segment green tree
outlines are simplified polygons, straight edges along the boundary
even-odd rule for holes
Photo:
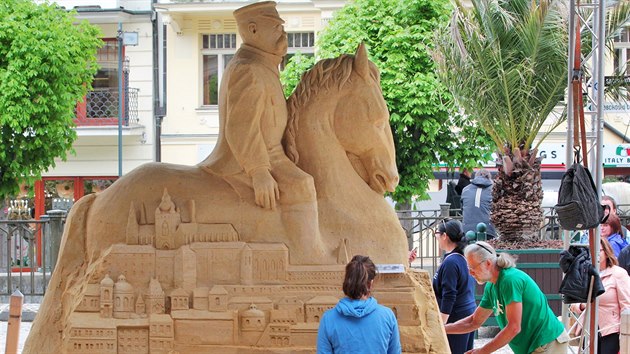
[[[434,29],[448,22],[451,9],[448,0],[356,0],[349,3],[337,13],[318,38],[318,55],[322,57],[332,57],[345,53],[352,53],[361,41],[367,45],[371,60],[380,68],[382,90],[391,115],[390,123],[394,136],[400,180],[398,188],[392,196],[399,209],[409,208],[412,197],[427,197],[428,181],[433,179],[433,172],[441,161],[449,163],[451,167],[455,165],[470,167],[490,159],[489,139],[469,121],[453,114],[450,95],[437,78],[435,62],[430,55],[433,45]]]
[[[566,119],[566,111],[562,100],[567,84],[568,29],[566,2],[558,0],[513,0],[507,1],[485,0],[472,0],[473,7],[469,8],[458,2],[451,26],[444,29],[438,36],[436,55],[442,80],[448,87],[461,109],[491,136],[498,159],[498,173],[493,191],[493,207],[492,220],[504,241],[518,241],[536,236],[542,221],[542,190],[540,164],[536,148],[548,133],[539,134],[544,124],[550,124],[549,133]],[[628,20],[628,2],[619,2],[616,7],[609,7],[609,19],[619,19],[617,24],[608,23],[609,27],[616,28]]]
[[[67,151],[71,149],[77,133],[72,129],[76,103],[85,96],[97,69],[95,58],[96,50],[103,44],[99,37],[99,30],[85,22],[75,24],[75,15],[51,4],[36,4],[30,0],[3,0],[0,4],[0,196],[12,195],[17,189],[20,181],[30,183],[41,177],[41,173],[53,165],[56,157],[66,158]]]
[[[288,98],[294,90],[297,85],[300,81],[303,73],[309,70],[316,62],[315,57],[302,54],[301,52],[296,52],[289,60],[283,71],[280,74],[280,78],[283,85],[284,95]]]

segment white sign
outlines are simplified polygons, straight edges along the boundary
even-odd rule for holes
[[[629,112],[630,110],[630,103],[624,102],[604,102],[603,106],[603,110],[606,112]],[[589,111],[593,111],[594,108],[590,103],[587,107]]]
[[[543,157],[541,163],[543,165],[563,164],[566,160],[565,151],[565,144],[555,143],[542,143],[538,148],[538,157]],[[483,166],[490,166],[494,167],[494,161],[497,157],[495,152],[492,156],[494,160],[487,163]]]
[[[626,143],[624,144],[607,144],[603,146],[603,161],[604,166],[609,167],[626,167],[630,166],[630,143]]]
[[[377,272],[382,274],[385,273],[404,273],[405,269],[403,264],[376,264],[375,267],[376,265]]]
[[[542,143],[538,148],[538,155],[543,157],[541,164],[562,164],[566,162],[566,151],[565,144],[555,143]]]

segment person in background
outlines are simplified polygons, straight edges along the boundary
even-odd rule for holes
[[[471,183],[471,172],[466,169],[462,169],[460,172],[458,182],[456,186],[455,187],[455,191],[456,191],[458,195],[462,195],[463,189]]]
[[[618,262],[614,255],[610,244],[605,238],[601,238],[600,259],[599,264],[600,276],[605,289],[604,293],[598,297],[599,301],[598,310],[598,323],[599,327],[598,344],[598,354],[617,354],[620,350],[620,344],[619,340],[620,336],[621,312],[625,309],[630,309],[630,277],[624,269],[618,266]],[[571,305],[571,310],[579,316],[585,308],[585,303]]]
[[[501,330],[495,337],[481,348],[470,350],[467,354],[480,354],[491,353],[508,344],[515,354],[543,353],[550,354],[566,353],[569,337],[563,326],[548,305],[546,297],[532,278],[522,271],[516,268],[514,258],[506,253],[497,254],[493,247],[485,242],[479,241],[466,247],[464,254],[468,263],[468,270],[478,283],[485,284],[484,292],[480,303],[474,313],[454,323],[447,324],[445,328],[447,334],[468,333],[477,329],[494,313]]]
[[[610,209],[610,213],[615,215],[619,217],[618,212],[617,204],[613,197],[605,195],[606,196],[602,196],[601,203],[601,204],[606,206],[607,205]],[[628,243],[630,243],[630,235],[628,235],[628,230],[625,226],[621,225],[621,235],[625,238]]]
[[[623,248],[627,246],[628,244],[625,239],[621,235],[621,228],[620,221],[619,217],[615,214],[611,213],[606,221],[600,225],[601,231],[601,237],[606,239],[610,245],[616,258],[619,254]]]
[[[376,274],[376,266],[368,256],[355,255],[347,265],[343,286],[343,291],[346,297],[342,298],[334,308],[325,312],[322,317],[319,326],[317,340],[317,354],[332,353],[340,354],[347,353],[401,353],[400,335],[396,318],[392,310],[377,303],[376,299],[371,296],[371,292]]]
[[[440,249],[445,252],[442,262],[433,279],[433,287],[441,314],[443,323],[452,323],[472,314],[476,307],[474,292],[476,283],[468,271],[468,265],[463,255],[463,251],[467,243],[460,221],[454,220],[448,220],[440,223],[435,234]],[[447,334],[450,349],[453,354],[462,354],[472,349],[474,342],[474,332],[462,334]]]
[[[491,239],[496,236],[496,232],[494,226],[490,221],[490,217],[492,205],[492,190],[493,184],[490,172],[482,168],[476,173],[475,177],[468,186],[463,189],[461,197],[462,210],[463,214],[463,229],[464,233],[472,230],[476,232],[476,227],[478,223],[482,222],[487,225],[487,239]]]

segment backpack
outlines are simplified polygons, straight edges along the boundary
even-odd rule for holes
[[[601,205],[597,195],[596,188],[590,173],[585,167],[578,163],[574,163],[565,173],[562,178],[558,195],[558,202],[555,207],[558,216],[558,220],[563,229],[568,230],[585,230],[597,227],[600,223],[605,222],[608,217],[605,207]]]

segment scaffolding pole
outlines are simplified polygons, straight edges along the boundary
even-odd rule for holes
[[[569,18],[569,44],[568,77],[570,86],[573,69],[573,62],[577,38],[582,38],[587,34],[591,35],[592,41],[591,53],[582,53],[582,73],[589,73],[585,78],[582,89],[584,100],[584,112],[586,117],[590,117],[591,131],[587,136],[588,140],[587,147],[582,147],[590,151],[590,168],[594,173],[598,196],[601,201],[603,173],[603,140],[603,108],[605,100],[604,95],[604,56],[606,32],[606,0],[593,0],[587,1],[571,0]],[[597,352],[597,333],[598,301],[596,297],[590,312],[590,318],[587,318],[588,328],[588,353],[593,354]],[[568,167],[573,161],[573,131],[578,128],[573,126],[573,118],[575,114],[572,103],[574,98],[570,89],[568,92],[568,126],[566,161]],[[591,255],[594,265],[599,264],[600,230],[597,228],[591,232],[589,243]],[[577,25],[579,20],[581,35],[578,37]],[[566,247],[568,241],[564,241]],[[567,240],[568,235],[564,234]]]

